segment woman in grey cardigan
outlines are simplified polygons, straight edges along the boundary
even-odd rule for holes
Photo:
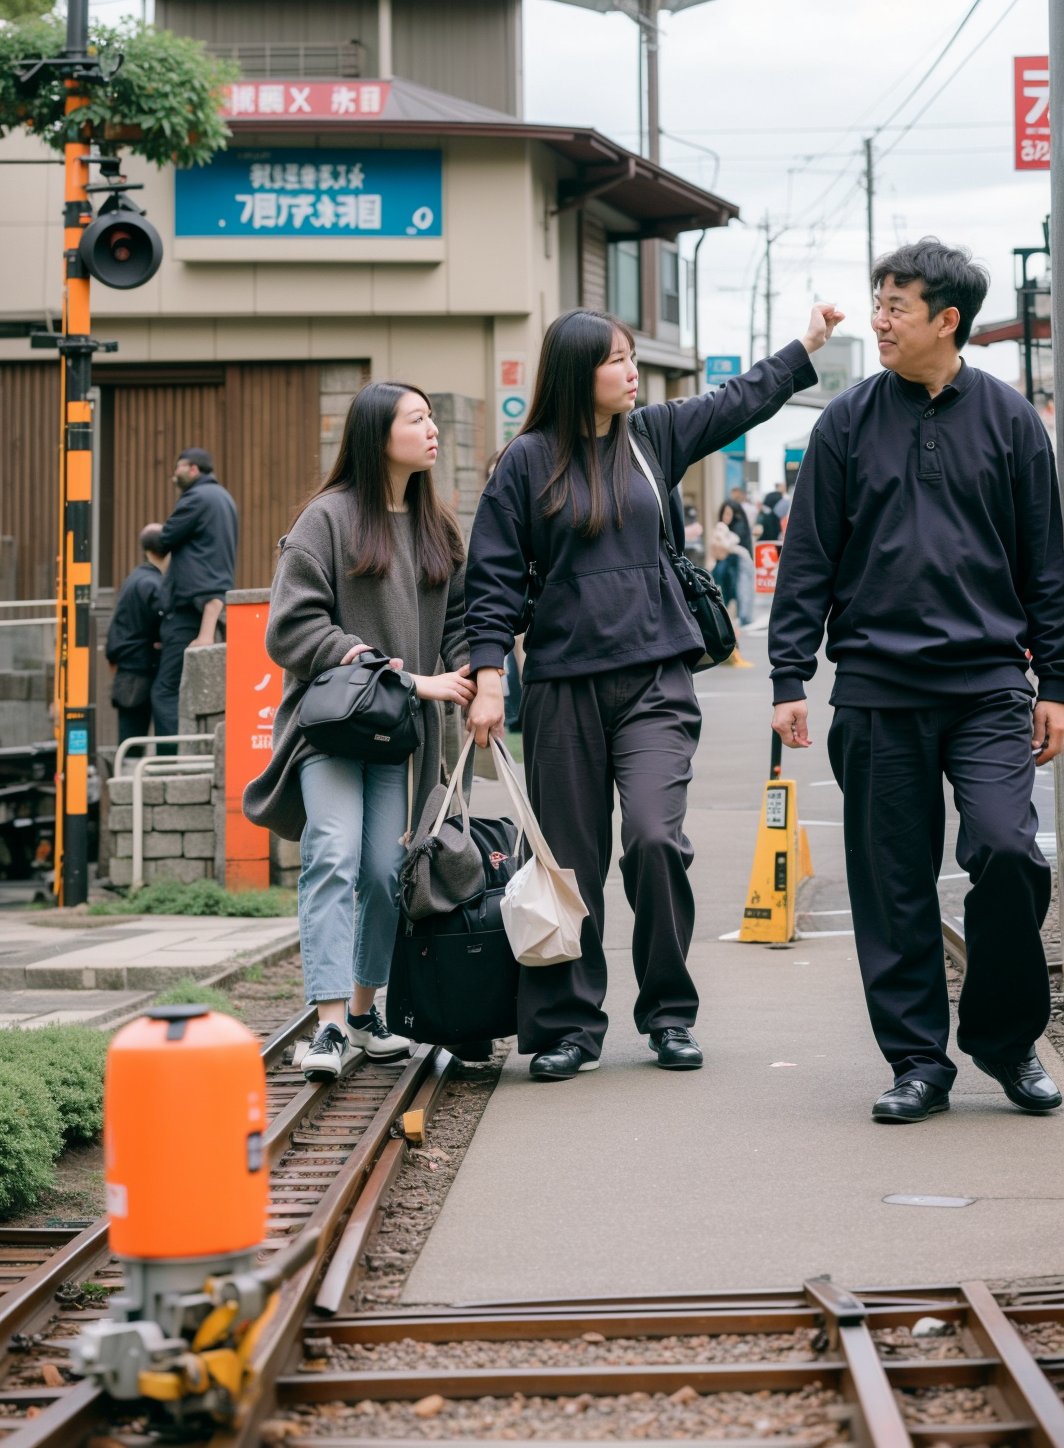
[[[356,1045],[377,1058],[406,1054],[410,1042],[388,1032],[374,1003],[375,992],[386,984],[398,922],[397,878],[409,816],[417,817],[440,772],[442,733],[439,709],[424,709],[425,741],[413,759],[413,801],[408,800],[408,764],[371,764],[318,753],[305,742],[298,728],[299,703],[311,679],[375,646],[412,673],[420,700],[469,704],[474,695],[464,631],[464,547],[456,519],[436,495],[430,470],[437,454],[438,431],[425,393],[404,384],[381,382],[366,386],[351,402],[336,463],[321,489],[300,513],[283,543],[272,587],[266,650],[285,671],[283,698],[274,723],[274,752],[268,768],[244,792],[244,811],[251,820],[301,844],[298,907],[306,999],[317,1004],[319,1028],[302,1065],[308,1080],[333,1079],[345,1069]]]

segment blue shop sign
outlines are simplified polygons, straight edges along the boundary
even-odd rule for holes
[[[440,151],[359,149],[261,149],[226,151],[204,167],[175,172],[175,236],[179,238],[275,236],[286,237],[440,237],[442,233],[442,161]]]

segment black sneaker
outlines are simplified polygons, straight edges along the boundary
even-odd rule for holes
[[[703,1054],[687,1027],[666,1027],[649,1033],[649,1048],[657,1054],[657,1064],[664,1069],[678,1070],[699,1069],[703,1064]]]
[[[312,1082],[330,1081],[338,1078],[354,1058],[354,1053],[346,1034],[339,1026],[329,1024],[319,1029],[301,1063],[305,1079]]]
[[[346,1018],[347,1036],[352,1046],[363,1049],[369,1057],[376,1059],[391,1059],[410,1054],[411,1043],[409,1039],[392,1033],[388,1030],[375,1004],[365,1016],[356,1019],[348,1009]]]

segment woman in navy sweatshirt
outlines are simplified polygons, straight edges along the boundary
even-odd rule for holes
[[[660,505],[633,452],[629,426],[651,470],[671,492],[692,464],[776,413],[795,391],[817,381],[808,356],[827,340],[841,315],[829,304],[815,306],[806,335],[718,390],[635,411],[638,383],[634,338],[623,322],[584,309],[563,314],[546,331],[528,423],[502,455],[480,501],[470,540],[466,595],[470,666],[479,690],[468,715],[479,745],[502,730],[504,704],[500,678],[525,598],[532,563],[539,583],[533,622],[525,634],[522,723],[526,778],[533,807],[559,863],[573,868],[587,908],[578,960],[521,971],[518,1005],[519,1051],[532,1054],[531,1075],[536,1080],[564,1080],[597,1067],[605,1031],[604,885],[611,857],[614,787],[621,797],[622,879],[635,917],[633,960],[639,989],[634,1019],[664,1069],[694,1069],[703,1057],[691,1034],[699,1000],[686,963],[695,917],[688,873],[693,851],[683,829],[687,788],[701,721],[691,676],[703,653],[701,638],[662,546]]]

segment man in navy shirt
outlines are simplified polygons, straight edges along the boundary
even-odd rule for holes
[[[223,611],[226,592],[233,588],[238,537],[237,508],[231,496],[214,474],[212,456],[203,449],[192,447],[180,452],[172,478],[181,495],[161,531],[159,551],[171,558],[162,593],[161,658],[151,697],[156,735],[177,734],[179,694],[186,649],[212,645]],[[176,745],[161,745],[158,753],[175,754]]]
[[[957,1044],[1023,1110],[1040,1114],[1060,1106],[1062,1096],[1034,1054],[1051,1008],[1041,928],[1050,901],[1051,871],[1036,844],[1037,817],[1031,801],[1035,767],[1056,757],[1064,743],[1064,547],[1060,502],[1049,439],[1036,412],[1016,390],[964,363],[960,354],[986,293],[988,276],[965,252],[927,238],[878,259],[873,275],[873,324],[883,370],[832,400],[815,429],[799,473],[768,634],[775,702],[772,727],[789,748],[810,745],[804,690],[827,623],[827,656],[837,666],[827,752],[843,794],[847,871],[857,948],[873,1031],[895,1079],[872,1109],[877,1122],[916,1122],[947,1109],[956,1069],[948,1054],[949,1016],[937,892],[944,842],[943,774],[953,790],[961,821],[956,857],[972,881],[964,906],[968,964],[958,1010]]]

